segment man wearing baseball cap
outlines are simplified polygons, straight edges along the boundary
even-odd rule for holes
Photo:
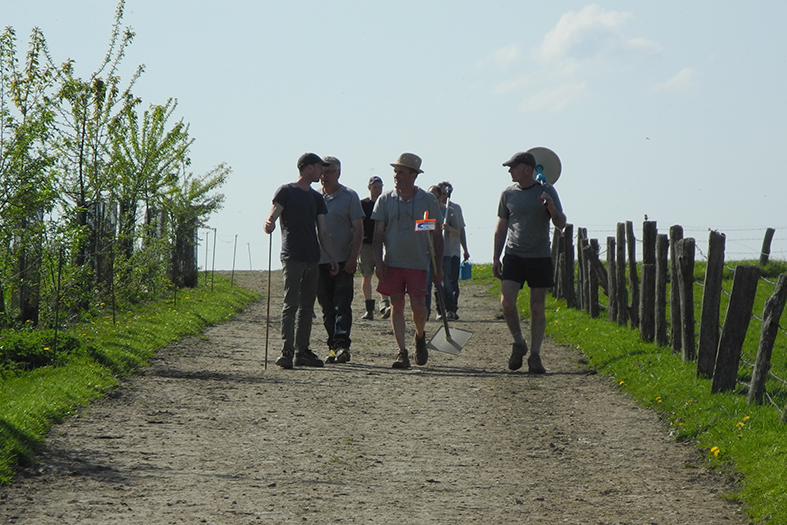
[[[438,286],[442,279],[443,238],[441,233],[442,218],[437,200],[433,195],[414,184],[416,179],[421,172],[421,158],[411,153],[404,153],[391,165],[394,169],[394,190],[383,193],[377,200],[371,217],[376,221],[373,243],[378,279],[378,292],[391,298],[391,322],[399,353],[391,367],[404,370],[411,366],[405,342],[405,295],[409,296],[415,330],[415,360],[417,365],[425,365],[428,358],[425,329],[427,314],[425,300],[427,294],[427,270],[431,262],[429,251],[430,235],[435,249],[436,270],[434,280]],[[425,211],[437,223],[433,231],[416,231],[416,221],[424,218]]]
[[[328,258],[331,272],[334,276],[339,269],[333,250],[330,234],[327,229],[325,218],[328,209],[322,196],[311,188],[311,184],[319,181],[325,166],[330,165],[314,153],[303,153],[296,164],[300,174],[295,182],[279,186],[273,198],[273,205],[263,230],[270,235],[276,229],[276,222],[280,217],[282,235],[281,258],[284,282],[284,300],[282,309],[281,334],[283,344],[282,355],[275,360],[275,364],[287,370],[297,366],[321,367],[325,364],[309,349],[319,271],[318,266],[322,248]]]
[[[527,361],[530,373],[541,374],[547,372],[541,363],[540,352],[546,326],[545,303],[547,290],[554,285],[549,232],[550,223],[562,230],[567,223],[558,195],[553,186],[537,182],[534,176],[536,161],[531,153],[519,152],[502,164],[507,167],[514,184],[502,192],[498,208],[498,221],[494,236],[493,274],[501,280],[501,303],[505,320],[513,338],[513,346],[508,365],[510,370],[520,369],[528,349],[522,335],[517,302],[518,294],[526,281],[530,289],[531,331],[531,354]],[[505,254],[501,264],[500,259],[505,247]]]

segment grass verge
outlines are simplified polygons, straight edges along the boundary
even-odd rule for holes
[[[547,334],[556,342],[575,348],[586,356],[590,367],[611,377],[620,389],[633,397],[642,405],[656,410],[669,424],[676,440],[694,442],[703,453],[708,466],[735,475],[738,491],[724,494],[724,498],[740,502],[753,522],[787,523],[787,425],[779,425],[780,412],[771,405],[747,406],[745,396],[738,393],[711,394],[711,380],[696,378],[696,363],[685,363],[669,349],[641,341],[638,331],[599,318],[595,320],[583,312],[565,307],[565,302],[547,296]],[[498,295],[501,288],[492,275],[491,264],[473,267],[473,280],[492,284],[491,293]],[[528,292],[526,286],[517,301],[523,318],[529,319]]]
[[[229,280],[216,276],[213,285],[178,291],[169,299],[116,315],[114,324],[111,316],[96,319],[91,323],[74,326],[66,332],[83,340],[86,350],[67,357],[59,365],[41,367],[28,372],[8,373],[0,378],[0,484],[11,483],[16,465],[29,464],[52,424],[74,414],[77,409],[102,396],[117,385],[120,378],[132,374],[147,363],[157,350],[185,336],[200,333],[206,326],[226,320],[257,298],[256,294],[236,286],[231,286]]]

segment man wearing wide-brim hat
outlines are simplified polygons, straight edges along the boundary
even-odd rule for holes
[[[405,369],[411,366],[405,342],[405,295],[409,296],[416,333],[415,344],[415,360],[417,365],[425,365],[428,358],[425,329],[427,315],[425,299],[428,294],[427,273],[431,260],[429,251],[430,237],[435,249],[436,270],[434,280],[438,285],[442,279],[443,238],[441,233],[442,219],[438,202],[433,195],[415,185],[416,178],[422,173],[420,157],[412,153],[402,153],[396,161],[390,164],[394,169],[394,189],[382,194],[375,203],[372,218],[376,221],[373,243],[378,280],[378,292],[390,297],[392,326],[398,349],[398,354],[392,368]],[[436,229],[427,231],[416,231],[416,220],[424,219],[425,211],[430,219],[436,219]]]

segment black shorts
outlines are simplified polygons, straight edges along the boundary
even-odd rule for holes
[[[503,257],[502,280],[511,280],[519,283],[521,289],[526,281],[530,288],[550,288],[554,286],[554,269],[551,257],[539,258],[524,258],[507,254]]]

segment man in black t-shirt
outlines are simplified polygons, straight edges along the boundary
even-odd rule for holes
[[[288,370],[294,366],[322,367],[324,363],[309,348],[319,271],[318,267],[321,245],[330,260],[331,273],[335,276],[339,268],[334,255],[330,236],[325,223],[326,206],[322,196],[310,187],[312,183],[319,181],[326,163],[315,153],[304,153],[298,160],[299,177],[295,182],[283,185],[277,189],[269,217],[264,225],[265,232],[270,234],[275,230],[277,219],[281,219],[282,240],[281,259],[284,282],[284,301],[282,309],[281,334],[283,344],[282,355],[276,359],[275,364]]]

